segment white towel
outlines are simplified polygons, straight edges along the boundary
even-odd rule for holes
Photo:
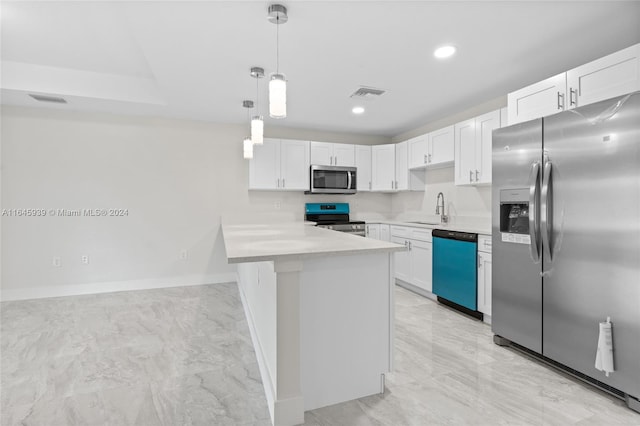
[[[610,317],[608,317],[606,322],[599,323],[599,335],[595,363],[595,368],[600,371],[604,371],[606,376],[615,371],[614,367],[613,354],[612,325],[610,321]]]

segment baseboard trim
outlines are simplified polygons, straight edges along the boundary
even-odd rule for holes
[[[202,275],[196,274],[164,278],[91,283],[68,285],[59,285],[51,286],[31,287],[15,289],[4,289],[0,291],[0,301],[11,301],[81,295],[107,293],[125,291],[142,290],[212,284],[217,284],[231,282],[237,282],[238,277],[236,272]]]

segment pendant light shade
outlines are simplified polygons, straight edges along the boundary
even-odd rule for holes
[[[251,139],[254,145],[262,145],[263,143],[264,122],[262,116],[253,116],[251,122]]]
[[[271,118],[285,118],[287,115],[287,106],[286,101],[287,97],[286,92],[286,82],[284,74],[272,74],[269,84],[269,113]]]
[[[253,143],[250,137],[243,140],[243,155],[244,159],[252,159],[253,157]]]
[[[287,10],[285,6],[278,4],[271,4],[268,9],[268,20],[276,25],[276,73],[271,75],[269,83],[269,114],[271,118],[286,118],[287,114],[286,101],[287,96],[286,89],[286,84],[285,76],[279,72],[279,26],[287,22],[288,20]]]

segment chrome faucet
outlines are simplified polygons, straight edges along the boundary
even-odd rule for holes
[[[448,222],[448,216],[445,215],[445,207],[444,194],[440,191],[437,196],[436,208],[436,212],[435,213],[440,215],[440,222],[444,224]],[[442,200],[442,204],[440,206],[440,200]]]

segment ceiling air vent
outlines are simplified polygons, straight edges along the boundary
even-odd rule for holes
[[[64,98],[60,97],[44,95],[30,94],[29,95],[29,96],[38,101],[42,102],[46,102],[59,103],[66,104],[67,102]]]
[[[368,100],[377,98],[386,92],[385,90],[368,87],[361,87],[355,91],[350,97],[352,98],[356,98]]]

